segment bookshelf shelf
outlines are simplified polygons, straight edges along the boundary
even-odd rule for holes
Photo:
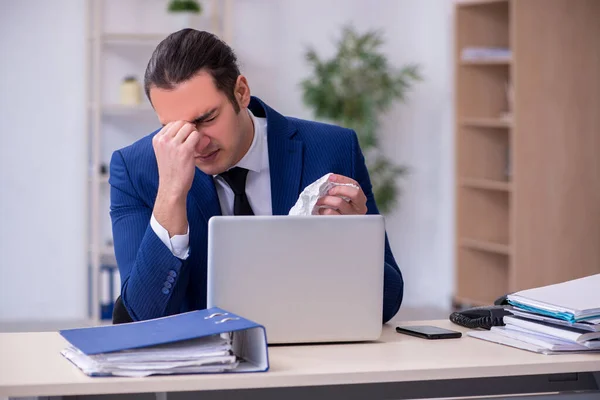
[[[494,243],[486,241],[473,239],[469,238],[461,238],[460,243],[461,247],[470,249],[499,254],[504,255],[510,255],[510,246],[505,244]]]
[[[460,122],[461,125],[467,127],[490,128],[509,128],[513,125],[511,121],[498,118],[463,118]]]
[[[100,39],[104,43],[114,45],[137,45],[139,44],[151,46],[155,46],[169,34],[167,33],[106,33],[95,37],[96,40]]]
[[[510,182],[497,181],[488,179],[466,178],[462,178],[458,181],[460,182],[460,186],[468,188],[485,190],[489,190],[505,192],[509,192],[512,190],[512,186]]]
[[[506,65],[506,66],[510,65],[512,61],[512,57],[507,58],[499,58],[495,59],[493,58],[489,59],[473,60],[461,60],[460,63],[461,66],[489,66]]]
[[[508,0],[457,0],[456,3],[458,7],[480,6],[483,6],[496,3],[507,3],[510,1]]]

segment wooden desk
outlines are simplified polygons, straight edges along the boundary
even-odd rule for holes
[[[482,341],[464,336],[460,339],[431,341],[398,334],[394,330],[395,324],[385,325],[381,340],[373,343],[284,346],[270,347],[271,370],[266,373],[170,376],[143,378],[89,378],[60,355],[59,351],[67,345],[66,341],[56,332],[0,334],[0,397],[86,395],[169,392],[168,398],[185,398],[185,392],[203,392],[203,399],[222,398],[310,398],[420,398],[548,392],[580,390],[599,390],[600,354],[545,356]],[[411,324],[429,324],[452,329],[466,331],[447,321],[419,321]]]

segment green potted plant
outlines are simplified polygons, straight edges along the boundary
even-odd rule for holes
[[[177,30],[196,27],[198,24],[197,18],[202,14],[203,9],[201,3],[195,0],[171,0],[168,5],[168,12],[171,14],[173,22],[173,29]]]
[[[381,152],[378,134],[378,125],[381,114],[388,110],[395,102],[404,100],[413,83],[422,79],[417,65],[407,65],[397,69],[389,65],[387,58],[380,50],[383,41],[381,33],[377,31],[369,31],[363,34],[358,33],[352,26],[348,25],[343,28],[341,37],[337,44],[337,50],[334,56],[328,59],[321,59],[313,48],[308,48],[304,56],[312,70],[312,74],[301,82],[304,103],[311,108],[316,118],[352,129],[357,133],[359,142],[364,154],[373,186],[374,195],[381,213],[388,213],[392,211],[400,194],[398,179],[406,174],[409,169],[405,166],[397,165]]]

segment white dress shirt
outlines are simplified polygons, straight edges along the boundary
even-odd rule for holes
[[[270,176],[267,136],[267,119],[256,117],[248,110],[253,122],[254,130],[254,135],[252,143],[249,149],[242,159],[234,167],[239,167],[247,169],[246,192],[249,202],[255,215],[272,215]],[[181,259],[186,259],[189,254],[189,226],[186,234],[169,237],[168,231],[160,225],[153,214],[150,223],[153,230],[161,240],[175,256]],[[222,215],[233,215],[234,195],[232,190],[222,177],[215,175],[213,178],[219,200]]]

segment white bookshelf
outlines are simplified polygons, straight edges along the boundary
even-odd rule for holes
[[[137,106],[130,106],[118,104],[108,104],[101,106],[102,115],[111,116],[142,116],[151,117],[155,118],[154,110],[149,104],[145,104]]]
[[[135,75],[142,87],[145,67],[154,48],[174,29],[169,23],[167,9],[168,0],[144,0],[142,8],[140,0],[87,0],[87,52],[87,113],[89,168],[88,212],[89,296],[89,317],[92,322],[100,323],[101,288],[100,269],[102,263],[115,262],[110,229],[108,172],[102,175],[101,166],[109,167],[110,155],[114,150],[129,144],[158,128],[158,121],[152,108],[145,98],[140,106],[126,106],[118,103],[119,82],[126,76]],[[204,21],[208,24],[197,28],[213,32],[231,44],[231,26],[232,0],[200,0],[203,6]],[[157,31],[147,31],[149,26]]]

